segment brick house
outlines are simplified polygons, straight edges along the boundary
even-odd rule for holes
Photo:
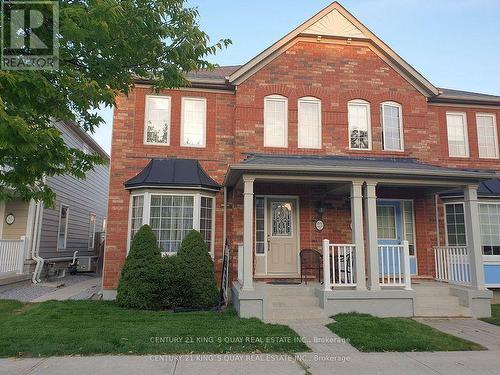
[[[242,66],[219,67],[213,71],[189,72],[190,87],[153,94],[149,81],[138,80],[128,96],[118,98],[114,116],[108,222],[103,283],[103,297],[113,299],[132,236],[141,224],[149,223],[157,235],[161,250],[168,254],[175,253],[185,233],[192,228],[200,230],[211,250],[219,279],[226,239],[231,249],[232,300],[240,315],[267,319],[280,318],[273,296],[311,302],[307,315],[315,311],[322,315],[355,310],[382,316],[445,315],[489,316],[490,312],[491,287],[500,287],[500,185],[496,175],[500,170],[496,119],[500,117],[500,97],[435,87],[348,12],[336,1]],[[300,279],[300,251],[314,248],[321,256],[322,285],[277,285]],[[430,301],[426,295],[442,296]]]

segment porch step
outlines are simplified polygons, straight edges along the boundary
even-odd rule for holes
[[[415,308],[415,315],[419,317],[471,317],[472,315],[470,308],[460,305],[458,297],[450,295],[450,287],[446,284],[434,282],[425,283],[412,285],[416,293]]]

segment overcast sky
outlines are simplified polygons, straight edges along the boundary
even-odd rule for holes
[[[340,3],[402,57],[436,86],[500,95],[500,0],[345,0]],[[221,38],[229,38],[234,42],[231,46],[209,60],[220,65],[232,65],[245,63],[300,24],[332,2],[327,0],[189,0],[188,4],[199,7],[201,28],[215,41]],[[112,110],[108,108],[99,111],[106,121],[93,136],[100,145],[109,153],[111,144]]]

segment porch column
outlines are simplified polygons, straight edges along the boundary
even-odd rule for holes
[[[365,258],[365,252],[363,228],[363,218],[362,187],[363,181],[352,181],[351,188],[351,212],[352,234],[352,242],[356,247],[355,261],[356,271],[356,290],[366,290]]]
[[[376,182],[370,181],[366,181],[364,198],[365,202],[365,219],[367,246],[368,276],[368,281],[370,290],[380,290],[379,279],[378,252],[377,223],[376,200]]]
[[[254,179],[253,177],[243,176],[244,188],[243,222],[243,281],[242,290],[253,290],[253,216],[253,206],[254,198],[253,187]]]
[[[479,209],[477,197],[477,185],[467,185],[464,190],[464,209],[466,228],[466,234],[470,265],[471,287],[482,290],[486,289],[484,283],[484,273],[482,257],[482,251],[479,220]]]

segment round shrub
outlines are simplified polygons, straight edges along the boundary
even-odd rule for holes
[[[172,289],[175,306],[191,308],[205,308],[212,307],[216,304],[218,296],[218,290],[216,283],[214,269],[214,265],[207,246],[200,233],[195,230],[191,230],[186,236],[182,242],[177,255],[173,261],[176,275]]]
[[[156,310],[162,307],[164,299],[163,290],[164,277],[162,273],[163,269],[163,264],[160,251],[158,247],[155,235],[148,225],[144,225],[139,230],[134,237],[122,271],[117,293],[116,301],[118,305],[123,307],[152,310]]]

